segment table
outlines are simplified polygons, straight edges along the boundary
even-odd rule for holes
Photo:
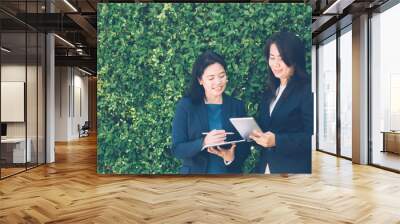
[[[25,138],[7,138],[5,139],[1,139],[1,144],[2,146],[1,150],[1,155],[2,159],[6,160],[6,163],[22,163],[31,162],[31,148],[32,142],[30,138],[27,138],[25,143]],[[27,145],[27,149],[25,152],[25,145],[26,141],[28,143]]]
[[[382,152],[390,152],[398,154],[400,154],[400,131],[384,131],[380,132],[383,133],[383,148]]]

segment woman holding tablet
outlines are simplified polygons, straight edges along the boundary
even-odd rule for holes
[[[259,107],[259,116],[258,123],[263,131],[253,131],[250,138],[263,148],[256,170],[259,173],[311,173],[311,138],[313,131],[313,98],[311,90],[311,83],[308,75],[305,69],[305,47],[301,40],[295,35],[289,32],[280,32],[273,35],[267,40],[265,48],[265,55],[268,66],[267,87]]]
[[[172,154],[182,160],[181,174],[213,174],[242,173],[241,169],[244,161],[249,153],[249,145],[246,143],[241,143],[229,145],[227,149],[221,146],[209,147],[204,146],[220,143],[226,141],[228,137],[231,139],[241,139],[229,121],[230,117],[242,117],[246,116],[244,105],[241,101],[224,94],[225,87],[228,81],[226,71],[226,64],[223,58],[219,55],[211,51],[207,51],[200,55],[194,64],[192,71],[192,80],[191,85],[186,94],[177,104],[172,126]]]

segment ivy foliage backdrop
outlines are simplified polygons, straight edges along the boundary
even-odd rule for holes
[[[256,116],[259,97],[265,86],[266,74],[266,63],[263,52],[265,40],[272,34],[283,29],[296,33],[305,43],[307,50],[307,70],[311,72],[311,7],[307,5],[283,3],[277,4],[211,4],[198,4],[190,3],[182,4],[111,3],[98,5],[98,100],[97,104],[98,122],[98,141],[97,164],[99,173],[135,174],[177,174],[181,162],[170,155],[171,141],[171,125],[177,101],[182,97],[188,85],[192,66],[197,56],[206,49],[212,49],[225,57],[229,82],[225,93],[245,101],[249,116]],[[258,155],[257,149],[252,149],[252,153],[245,163],[245,171],[249,172],[254,166]]]

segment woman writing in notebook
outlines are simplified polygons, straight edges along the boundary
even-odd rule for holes
[[[228,135],[236,131],[229,121],[230,117],[242,117],[246,116],[244,105],[241,101],[229,96],[224,93],[228,80],[226,70],[226,64],[223,58],[219,55],[211,51],[207,51],[200,55],[194,64],[192,71],[192,82],[185,96],[177,103],[175,115],[172,126],[172,154],[182,161],[181,174],[216,174],[241,173],[242,164],[249,152],[249,145],[245,143],[232,144],[226,150],[219,146],[211,147],[205,147],[205,146],[223,142],[227,140]],[[237,134],[231,135],[233,139],[241,137]]]
[[[279,32],[270,37],[267,41],[265,47],[265,55],[268,66],[267,87],[260,104],[258,121],[263,131],[253,131],[250,137],[262,148],[261,155],[256,168],[256,173],[311,173],[311,138],[313,131],[313,99],[311,89],[311,83],[308,75],[305,69],[305,47],[301,40],[295,35],[289,32]]]

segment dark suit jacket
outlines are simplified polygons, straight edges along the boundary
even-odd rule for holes
[[[264,132],[270,131],[274,133],[276,137],[276,146],[268,149],[261,149],[261,155],[255,172],[264,173],[267,162],[271,173],[311,173],[311,154],[312,148],[311,143],[311,139],[313,132],[313,98],[311,90],[311,85],[310,81],[301,79],[294,76],[288,83],[276,105],[270,117],[269,112],[269,107],[271,100],[272,94],[265,93],[260,104],[258,121],[261,127]]]
[[[205,103],[193,104],[189,97],[184,97],[178,102],[172,126],[172,154],[181,160],[183,164],[180,170],[180,174],[204,174],[207,172],[208,158],[208,154],[207,150],[201,151],[204,136],[201,132],[209,132],[208,122],[207,107]],[[230,122],[228,118],[237,117],[244,117],[246,116],[244,104],[240,101],[224,94],[223,96],[222,113],[222,125],[224,130],[228,132],[235,132],[235,136],[229,137],[233,140],[242,139]],[[229,173],[241,173],[242,164],[249,154],[250,149],[248,143],[238,143],[236,148],[234,161],[229,165],[227,169]]]

